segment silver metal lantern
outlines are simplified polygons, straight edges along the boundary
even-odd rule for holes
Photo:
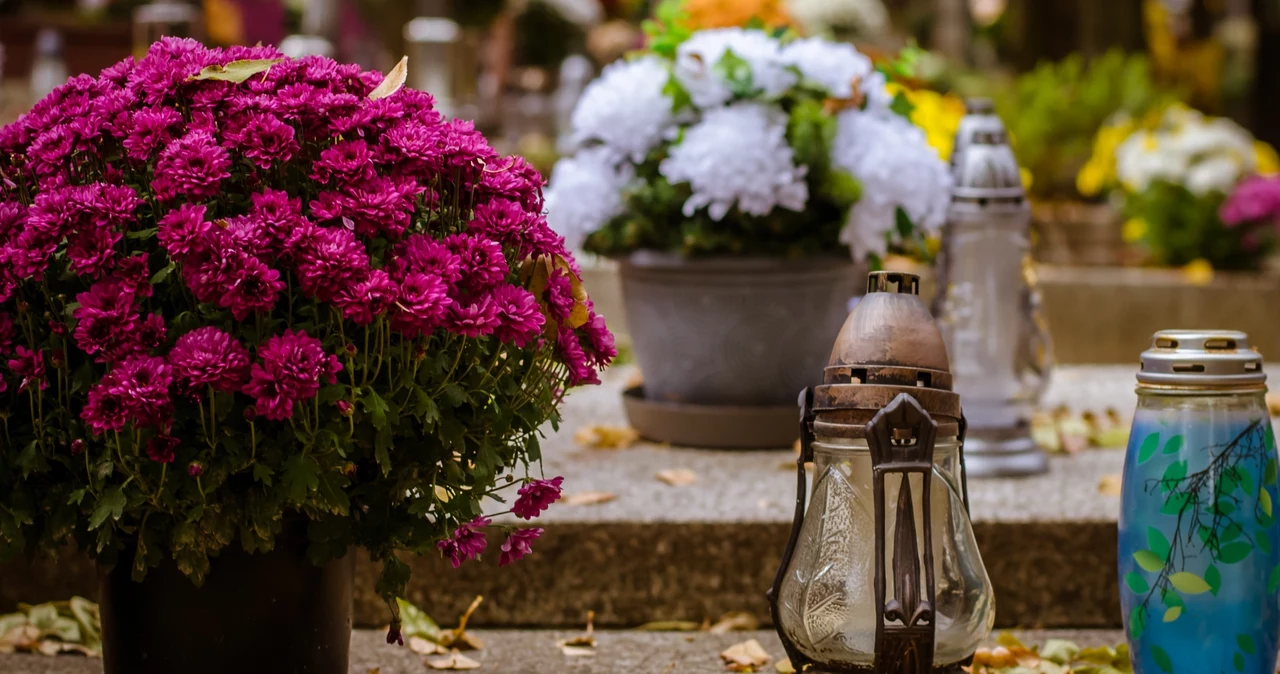
[[[966,451],[968,474],[975,477],[1036,474],[1048,470],[1047,457],[1031,438],[1031,415],[1047,384],[1052,360],[1051,342],[1041,311],[1029,249],[1030,208],[1023,189],[1019,166],[1009,145],[1006,130],[988,100],[970,101],[958,132],[952,157],[954,187],[938,263],[938,291],[934,308],[951,359],[957,392],[964,396],[969,427]]]

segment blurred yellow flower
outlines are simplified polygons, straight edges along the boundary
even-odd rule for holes
[[[1254,146],[1255,161],[1257,173],[1266,176],[1280,173],[1280,157],[1275,149],[1268,144],[1262,141],[1255,141]]]
[[[771,28],[789,26],[792,21],[787,11],[785,0],[685,0],[683,8],[688,18],[688,25],[694,30],[743,26],[755,18]]]
[[[1096,197],[1116,181],[1115,150],[1135,130],[1135,125],[1130,119],[1119,119],[1101,127],[1095,138],[1091,157],[1081,169],[1077,176],[1077,189],[1083,197]]]
[[[1193,285],[1201,286],[1209,284],[1212,280],[1214,275],[1214,270],[1211,264],[1206,260],[1202,258],[1191,261],[1181,269],[1186,280]]]
[[[1130,243],[1135,243],[1143,239],[1148,229],[1148,223],[1143,218],[1131,218],[1124,223],[1122,227],[1122,237],[1125,242]]]
[[[1031,189],[1034,182],[1034,177],[1029,168],[1019,166],[1019,169],[1021,180],[1025,192],[1029,192]]]
[[[913,107],[910,117],[912,122],[922,129],[930,146],[934,148],[944,161],[949,161],[953,148],[954,140],[961,118],[965,115],[964,103],[960,98],[950,95],[944,95],[927,89],[910,89],[898,83],[889,83],[886,88],[891,97],[901,93]]]

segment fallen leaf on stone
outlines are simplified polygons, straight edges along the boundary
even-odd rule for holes
[[[558,641],[557,645],[564,651],[565,655],[582,655],[585,653],[578,652],[583,649],[590,650],[596,646],[596,641],[594,635],[594,611],[587,611],[587,617],[586,630],[582,635],[569,639]]]
[[[1112,474],[1102,476],[1098,486],[1098,493],[1108,496],[1120,496],[1122,491],[1122,479],[1120,475]]]
[[[443,646],[420,637],[415,636],[409,638],[407,643],[408,647],[411,651],[420,655],[431,655],[446,654],[448,651]]]
[[[642,631],[675,631],[679,632],[699,630],[702,624],[694,621],[655,621],[641,625],[635,629]]]
[[[617,495],[609,492],[593,491],[575,493],[565,497],[563,502],[568,505],[596,505],[606,503],[616,499]]]
[[[775,663],[775,669],[778,674],[796,674],[796,671],[787,657]]]
[[[433,657],[428,657],[424,661],[427,667],[437,670],[469,670],[478,669],[482,664],[464,655],[455,648],[448,655]]]
[[[772,658],[755,638],[744,642],[736,644],[721,652],[720,656],[725,665],[727,670],[735,672],[756,672],[758,667],[767,663]]]
[[[592,449],[625,449],[634,445],[639,439],[638,432],[629,426],[602,424],[587,424],[579,429],[575,434],[574,439],[577,444]]]
[[[469,619],[483,601],[483,596],[477,596],[459,620],[458,626],[452,630],[447,630],[442,633],[439,642],[442,647],[466,650],[479,650],[485,648],[482,640],[465,632],[466,624]]]
[[[754,615],[748,612],[737,611],[727,613],[720,618],[717,622],[707,628],[707,631],[714,634],[723,634],[735,631],[747,631],[759,629],[759,621]]]
[[[436,622],[422,610],[406,600],[397,598],[397,604],[400,614],[402,637],[409,640],[415,637],[420,637],[430,642],[440,642],[443,632]]]
[[[370,668],[366,670],[366,674],[381,674],[381,670],[380,667],[373,667],[375,668]]]
[[[568,645],[560,645],[563,655],[571,657],[589,657],[595,655],[595,649],[591,647],[576,646]]]
[[[681,468],[679,469],[668,469],[660,471],[656,474],[657,479],[662,482],[671,486],[686,486],[691,485],[697,482],[697,477],[695,472],[689,469]]]
[[[1077,453],[1089,447],[1090,427],[1081,416],[1070,415],[1058,421],[1058,430],[1062,449],[1071,455]]]
[[[644,378],[642,373],[638,367],[632,370],[624,384],[625,389],[628,389],[642,387],[644,382]]]

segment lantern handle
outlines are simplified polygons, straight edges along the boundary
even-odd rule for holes
[[[806,507],[807,478],[805,465],[813,460],[813,448],[814,434],[811,427],[815,416],[812,410],[813,390],[807,387],[800,392],[798,404],[799,408],[800,451],[797,460],[797,499],[792,528],[783,556],[773,583],[766,595],[770,605],[771,619],[776,628],[783,646],[795,671],[802,672],[814,662],[802,654],[781,627],[779,600],[781,585],[790,566],[803,523]]]

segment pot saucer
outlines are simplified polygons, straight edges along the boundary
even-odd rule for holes
[[[719,406],[649,400],[645,398],[641,387],[632,387],[623,392],[624,405],[630,424],[643,437],[652,441],[681,446],[714,449],[782,449],[791,448],[799,436],[799,411],[795,405],[753,407],[749,406]]]

